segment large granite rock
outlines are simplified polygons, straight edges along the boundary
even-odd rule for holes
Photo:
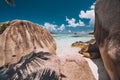
[[[33,23],[28,21],[22,20],[13,20],[15,21],[7,22],[9,23],[5,26],[7,27],[4,32],[0,35],[0,66],[7,64],[15,63],[15,62],[19,61],[22,56],[24,56],[33,51],[37,51],[35,52],[42,51],[49,52],[53,54],[56,54],[56,44],[53,38],[49,32],[45,29],[39,25]]]
[[[108,72],[109,76],[110,76],[110,80],[120,80],[120,0],[96,0],[95,11],[95,28],[94,33],[97,45],[98,45],[102,59],[107,72]]]
[[[66,77],[62,77],[62,80],[95,80],[95,78],[89,66],[87,61],[79,54],[75,53],[71,53],[70,55],[69,53],[64,55],[59,55],[61,62],[61,73]]]

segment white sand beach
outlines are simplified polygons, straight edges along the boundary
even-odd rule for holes
[[[93,74],[96,79],[97,80],[109,80],[109,79],[104,68],[102,60],[100,58],[98,59],[94,59],[92,60],[88,58],[82,57],[86,60],[87,60],[88,63],[91,69]],[[81,49],[79,48],[71,47],[71,44],[73,43],[71,43],[65,39],[62,41],[58,40],[56,41],[57,43],[57,55],[60,56],[67,55],[76,54],[80,54],[77,52]],[[67,41],[64,41],[65,40]]]

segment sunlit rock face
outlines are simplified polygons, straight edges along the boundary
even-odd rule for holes
[[[61,62],[61,73],[64,75],[66,76],[61,79],[64,80],[96,80],[89,66],[87,61],[79,54],[73,53],[69,54],[69,53],[65,55],[60,54],[62,55],[59,55]]]
[[[55,41],[49,32],[45,29],[39,25],[25,20],[13,20],[15,21],[8,22],[7,27],[4,32],[0,35],[0,66],[7,64],[9,64],[17,62],[21,57],[26,55],[33,51],[38,52],[38,51],[42,51],[49,52],[53,54],[56,54],[56,45]]]

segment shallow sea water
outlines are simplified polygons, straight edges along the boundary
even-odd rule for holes
[[[69,44],[69,45],[77,41],[83,41],[84,42],[89,40],[95,37],[92,35],[87,34],[85,35],[81,35],[77,36],[79,35],[69,34],[54,34],[51,36],[53,36],[57,44],[57,45],[62,44]]]

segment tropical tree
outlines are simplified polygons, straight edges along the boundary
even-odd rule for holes
[[[4,33],[3,32],[6,28],[6,26],[7,22],[0,22],[0,34]],[[7,4],[11,6],[15,6],[14,1],[12,0],[5,0]]]
[[[15,4],[14,5],[14,0],[5,0],[7,4],[11,5],[9,6],[14,6]]]

